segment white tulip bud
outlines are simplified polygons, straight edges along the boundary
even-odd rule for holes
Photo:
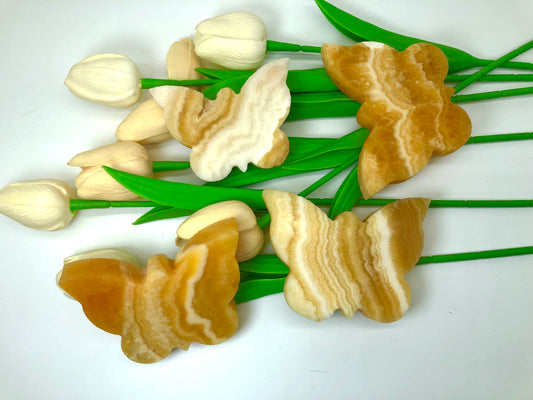
[[[74,216],[69,207],[70,198],[76,197],[74,189],[64,182],[56,179],[41,179],[16,182],[8,185],[0,190],[0,212],[10,218],[26,226],[37,230],[48,231],[52,231],[61,229],[65,227],[70,223]]]
[[[212,204],[201,209],[192,214],[181,224],[177,230],[176,244],[183,247],[188,240],[201,230],[215,223],[228,218],[235,218],[237,225],[239,235],[238,240],[238,244],[235,255],[238,262],[246,261],[256,256],[262,250],[264,243],[264,237],[263,232],[257,224],[256,216],[251,208],[246,204],[240,201],[232,200]]]
[[[133,110],[118,126],[116,132],[116,138],[120,141],[133,141],[142,144],[149,144],[160,143],[172,138],[167,128],[164,116],[163,109],[152,99],[148,99],[137,106]]]
[[[134,141],[144,145],[160,143],[172,138],[167,128],[162,109],[152,98],[141,103],[136,107],[132,111],[120,124],[117,128],[116,133],[117,139],[121,141]],[[196,71],[196,68],[201,67],[200,61],[194,50],[194,46],[191,38],[185,38],[181,40],[174,42],[170,47],[167,54],[167,73],[169,79],[180,80],[191,80],[202,79],[202,75]],[[199,89],[196,87],[189,87],[195,89]]]
[[[136,104],[139,100],[141,96],[141,75],[139,70],[133,61],[124,55],[108,53],[110,54],[95,54],[81,61],[73,66],[65,80],[65,84],[75,96],[96,103],[115,107],[126,108]]]
[[[153,176],[152,164],[148,156],[146,149],[140,144],[133,142],[117,142],[112,144],[103,146],[78,154],[68,162],[68,165],[82,168],[82,170],[75,180],[78,197],[86,199],[119,200],[128,200],[135,199],[137,196],[121,185],[116,181],[101,167],[105,165],[112,168],[138,175],[150,177]]]
[[[196,33],[193,39],[196,53],[199,57],[224,67],[239,70],[245,70],[254,69],[260,66],[266,54],[267,31],[264,22],[257,15],[247,12],[236,12],[222,15],[202,21],[196,26]]]

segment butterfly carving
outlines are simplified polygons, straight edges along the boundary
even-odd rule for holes
[[[240,278],[239,269],[235,257],[238,235],[236,220],[232,218],[212,224],[192,237],[173,260],[161,254],[150,257],[146,268],[141,268],[125,260],[106,258],[90,258],[67,263],[62,270],[58,285],[81,304],[88,319],[99,328],[122,337],[122,350],[129,359],[140,363],[152,363],[163,359],[175,348],[188,349],[191,342],[213,345],[223,342],[234,334],[238,325],[238,320],[234,298]]]
[[[403,276],[417,263],[422,251],[424,241],[422,225],[429,203],[429,199],[419,198],[402,199],[382,207],[363,222],[352,212],[344,212],[332,220],[319,208],[305,198],[286,192],[265,189],[263,196],[272,220],[270,230],[271,241],[275,252],[291,270],[285,282],[284,293],[287,302],[292,309],[304,317],[318,321],[328,318],[338,309],[345,317],[351,317],[358,310],[371,319],[381,322],[392,322],[402,317],[409,307],[411,296],[409,287]]]
[[[289,143],[286,135],[280,128],[288,114],[291,102],[290,92],[286,83],[289,60],[285,58],[268,63],[255,72],[244,84],[239,94],[227,87],[219,91],[215,100],[206,99],[201,93],[189,88],[177,86],[167,86],[150,89],[155,101],[163,108],[165,121],[172,136],[181,143],[192,149],[190,156],[191,168],[197,176],[206,181],[218,181],[227,176],[234,166],[246,172],[248,164],[252,163],[261,168],[270,168],[281,164],[285,159],[289,150]]]
[[[328,74],[341,91],[362,104],[356,117],[360,125],[371,130],[362,148],[359,160],[358,171],[359,184],[364,198],[369,198],[391,183],[401,182],[415,175],[425,167],[432,155],[444,155],[452,153],[466,143],[471,133],[471,122],[467,113],[449,100],[454,90],[443,83],[448,71],[448,61],[443,52],[435,46],[427,43],[417,43],[400,52],[382,43],[363,42],[350,46],[326,44],[322,46],[322,58]]]

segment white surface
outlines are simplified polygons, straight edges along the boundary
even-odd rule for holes
[[[84,317],[79,304],[66,298],[55,286],[55,277],[64,257],[94,248],[115,246],[134,252],[143,262],[154,253],[175,254],[174,238],[177,221],[164,221],[135,227],[130,224],[143,210],[83,210],[66,230],[51,233],[32,231],[0,215],[2,262],[0,285],[0,399],[325,399],[458,399],[531,399],[533,395],[533,256],[421,266],[407,274],[414,298],[404,319],[385,326],[357,314],[351,321],[339,315],[318,324],[304,319],[289,310],[281,294],[239,306],[240,330],[228,342],[211,348],[194,344],[188,352],[178,351],[156,365],[138,365],[128,360],[120,351],[120,338],[97,329]],[[256,2],[252,0],[135,2],[129,1],[6,1],[0,19],[1,128],[2,132],[0,187],[18,179],[57,178],[72,183],[78,170],[65,165],[74,154],[114,141],[114,129],[129,112],[88,103],[73,97],[62,83],[71,65],[95,52],[118,52],[131,56],[146,77],[164,77],[166,51],[173,41],[193,34],[196,23],[205,18],[231,11],[244,10],[258,13],[265,20],[271,39],[319,45],[323,42],[351,43],[328,24],[312,0]],[[532,1],[391,1],[335,0],[334,4],[389,29],[453,45],[487,58],[495,58],[531,39]],[[452,199],[533,199],[533,141],[468,146],[445,158],[435,160],[414,179],[383,191],[380,196],[423,196]],[[431,209],[425,222],[426,244],[423,255],[533,245],[533,209],[470,210]],[[474,124],[473,135],[533,130],[533,96],[466,105]],[[353,130],[354,119],[289,123],[284,126],[289,135],[339,136]],[[184,153],[178,143],[150,149],[160,159]],[[320,64],[316,56],[294,56],[293,67]],[[495,89],[498,85],[477,85],[465,92]],[[291,189],[310,180],[290,179]],[[338,181],[315,195],[331,191]],[[532,53],[521,58],[533,62]]]

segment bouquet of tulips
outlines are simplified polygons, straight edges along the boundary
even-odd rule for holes
[[[72,186],[56,178],[14,182],[0,190],[0,212],[32,229],[51,231],[66,228],[81,210],[128,207],[149,209],[133,223],[138,225],[164,219],[186,217],[177,230],[176,244],[181,247],[174,260],[155,254],[142,269],[131,254],[119,249],[98,249],[68,257],[58,278],[59,288],[82,303],[86,316],[99,328],[122,337],[122,350],[132,360],[143,363],[158,362],[177,347],[186,350],[192,342],[215,345],[229,339],[238,328],[236,304],[283,291],[290,307],[302,316],[319,321],[329,317],[337,310],[349,318],[358,310],[377,322],[395,322],[409,309],[411,293],[404,276],[414,265],[533,254],[533,246],[422,256],[423,240],[422,222],[428,208],[449,207],[473,208],[532,207],[533,199],[432,199],[422,197],[399,199],[375,196],[387,186],[408,180],[422,170],[434,155],[451,157],[462,145],[531,140],[532,132],[506,133],[471,136],[472,123],[460,104],[533,94],[532,86],[466,94],[458,93],[477,82],[533,82],[533,64],[514,59],[533,47],[532,40],[494,60],[483,59],[453,47],[391,32],[351,15],[324,0],[314,0],[331,25],[356,43],[350,46],[293,44],[268,39],[266,26],[258,15],[247,12],[228,13],[199,22],[193,37],[174,42],[167,52],[167,79],[144,78],[136,63],[126,55],[111,53],[93,54],[71,67],[64,84],[77,97],[109,107],[133,108],[116,129],[116,142],[77,154],[67,164],[81,169]],[[357,119],[360,126],[339,138],[291,137],[284,132],[284,122],[336,117]],[[266,181],[319,171],[328,171],[298,194],[260,187]],[[152,160],[146,148],[173,139],[191,149],[188,160]],[[311,53],[323,61],[322,68],[290,69],[293,53]],[[193,184],[161,179],[160,175],[169,171],[190,171],[201,183]],[[331,198],[311,197],[312,193],[342,173],[344,178]],[[363,222],[351,210],[360,205],[380,208]],[[506,73],[491,73],[505,67]]]

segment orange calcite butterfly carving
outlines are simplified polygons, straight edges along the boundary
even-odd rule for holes
[[[190,239],[173,260],[163,255],[151,256],[145,269],[123,260],[98,258],[74,261],[65,265],[58,283],[61,288],[81,303],[86,316],[98,327],[110,333],[122,336],[122,350],[131,360],[141,363],[153,363],[164,358],[175,348],[187,349],[192,341],[210,345],[224,342],[234,334],[238,325],[238,320],[234,298],[240,280],[239,269],[235,257],[238,235],[236,220],[231,218],[213,224],[202,230]]]
[[[325,44],[322,48],[322,58],[328,74],[341,91],[362,104],[357,116],[358,124],[371,130],[370,134],[362,147],[358,168],[359,183],[364,197],[368,199],[389,184],[403,181],[413,176],[425,167],[432,155],[446,155],[456,150],[466,143],[471,133],[471,120],[464,110],[450,101],[454,89],[443,85],[448,71],[448,62],[443,52],[434,45],[423,43],[413,44],[402,53],[382,43],[362,42],[351,46]]]
[[[318,321],[328,318],[338,309],[345,317],[352,317],[358,309],[369,318],[381,322],[392,322],[402,317],[409,307],[411,295],[404,276],[417,262],[422,252],[424,239],[422,225],[429,203],[429,199],[415,198],[400,200],[382,207],[363,222],[352,212],[344,212],[331,221],[322,210],[306,199],[290,193],[265,189],[263,196],[272,218],[270,230],[271,241],[275,252],[290,269],[284,288],[285,297],[290,307],[304,317]]]

